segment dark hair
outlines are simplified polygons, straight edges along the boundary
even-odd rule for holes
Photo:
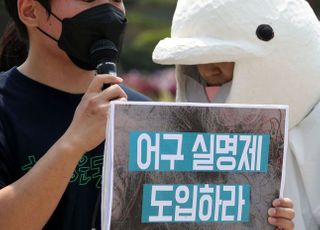
[[[26,41],[21,39],[17,28],[14,22],[13,21],[8,24],[2,37],[0,43],[0,71],[4,71],[8,70],[14,66],[18,66],[22,64],[25,60],[27,58],[28,50],[28,45]]]
[[[26,26],[22,22],[19,17],[18,12],[17,4],[17,0],[4,0],[7,11],[12,18],[12,22],[9,23],[1,39],[0,46],[0,71],[4,71],[10,69],[11,67],[20,65],[24,62],[27,57],[28,51],[28,35]],[[50,0],[38,0],[46,9],[50,10]]]

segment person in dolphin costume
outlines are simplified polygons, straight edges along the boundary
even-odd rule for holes
[[[184,102],[204,102],[268,104],[288,104],[290,109],[289,134],[289,139],[286,163],[286,180],[284,192],[284,196],[292,199],[295,206],[296,216],[294,220],[295,228],[299,230],[315,230],[320,228],[320,186],[316,178],[320,173],[320,143],[319,139],[320,125],[320,23],[308,3],[304,0],[182,0],[178,0],[176,11],[173,20],[171,38],[167,38],[159,42],[153,53],[153,60],[160,64],[176,64],[177,92],[177,101]],[[285,201],[281,208],[277,207],[276,211],[283,210],[286,214],[278,212],[275,216],[271,211],[268,215],[277,217],[269,220],[274,225],[287,229],[292,229],[292,207],[287,207],[291,202],[285,199],[279,199]],[[219,91],[213,99],[209,98],[206,90],[208,86],[219,86]]]

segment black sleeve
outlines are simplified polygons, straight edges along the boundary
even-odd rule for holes
[[[10,178],[10,168],[12,168],[10,165],[8,155],[9,157],[9,153],[8,149],[9,149],[6,138],[2,122],[0,119],[0,189],[4,187],[9,184]]]
[[[128,97],[128,101],[151,101],[151,99],[140,93],[130,88],[124,84],[120,84],[121,88],[124,90]]]

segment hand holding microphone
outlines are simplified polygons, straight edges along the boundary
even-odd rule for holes
[[[127,95],[119,85],[122,81],[122,79],[116,76],[116,64],[118,52],[113,43],[106,40],[100,40],[93,45],[90,53],[91,53],[92,60],[95,60],[96,68],[98,75],[94,77],[76,110],[73,120],[66,133],[67,139],[72,143],[76,143],[81,152],[89,152],[105,139],[105,131],[108,114],[108,108],[110,101],[117,100],[126,100]]]

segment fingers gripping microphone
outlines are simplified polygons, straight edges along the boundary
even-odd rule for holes
[[[98,74],[104,74],[117,75],[117,71],[116,64],[118,57],[118,51],[115,45],[112,41],[105,39],[101,39],[103,40],[99,40],[92,45],[90,50],[90,54],[91,60],[96,66],[97,75]]]

